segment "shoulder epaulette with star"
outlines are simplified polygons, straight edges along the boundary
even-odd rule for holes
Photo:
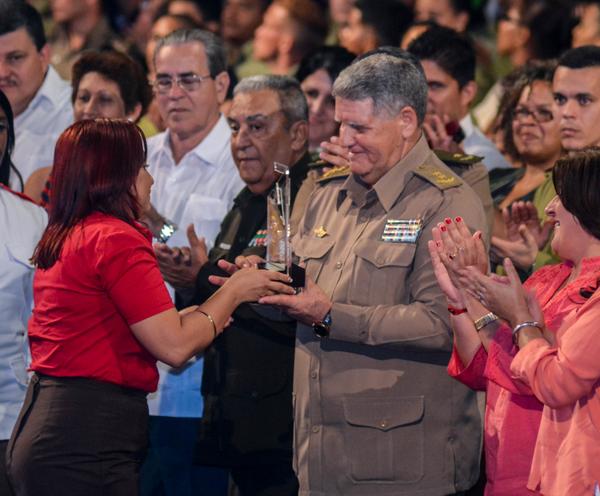
[[[347,178],[351,173],[350,166],[336,166],[331,169],[323,174],[316,182],[321,185],[326,183],[334,179],[343,178]]]
[[[455,153],[442,150],[434,150],[434,152],[439,159],[443,161],[447,165],[451,165],[470,166],[480,162],[484,159],[478,156],[460,153]]]
[[[442,190],[458,186],[463,184],[461,180],[455,176],[450,174],[435,164],[424,163],[418,166],[415,170],[415,174],[425,179]]]

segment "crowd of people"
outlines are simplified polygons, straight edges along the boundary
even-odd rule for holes
[[[0,494],[10,496],[293,496],[600,495],[600,108],[600,1],[585,0],[0,0]],[[290,196],[289,235],[294,258],[306,275],[268,269],[282,190]]]

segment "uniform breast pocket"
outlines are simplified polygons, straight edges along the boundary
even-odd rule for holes
[[[400,243],[389,243],[368,239],[363,239],[358,241],[354,249],[355,260],[353,265],[352,282],[349,293],[351,303],[362,305],[381,304],[393,304],[402,302],[404,294],[409,293],[404,286],[404,282],[411,271],[416,249],[416,244]]]
[[[333,239],[328,237],[320,238],[303,237],[293,244],[293,252],[298,257],[300,262],[306,264],[306,274],[315,281],[317,280],[324,262],[334,244]]]

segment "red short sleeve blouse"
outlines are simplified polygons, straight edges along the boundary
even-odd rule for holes
[[[129,326],[173,307],[173,303],[163,282],[151,244],[150,233],[111,216],[95,212],[73,229],[63,246],[59,260],[49,269],[36,271],[34,279],[34,309],[29,325],[29,336],[32,359],[31,369],[44,374],[61,377],[87,377],[149,392],[156,390],[158,378],[155,359],[136,339]]]

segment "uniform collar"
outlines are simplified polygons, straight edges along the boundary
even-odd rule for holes
[[[413,175],[416,168],[424,162],[432,153],[423,134],[405,157],[395,165],[370,189],[358,178],[354,174],[350,175],[341,188],[338,197],[338,209],[345,196],[349,196],[354,203],[361,207],[373,201],[373,198],[377,198],[387,213],[392,208],[403,191],[406,185]]]
[[[310,162],[310,156],[307,151],[291,168],[290,171],[292,202],[295,197],[297,191],[306,177],[308,170],[308,165]],[[267,197],[273,189],[275,183],[273,183],[267,192],[262,194],[255,194],[250,191],[247,186],[244,187],[234,200],[234,203],[240,206],[243,206],[248,203],[252,197],[261,197],[266,199]]]

